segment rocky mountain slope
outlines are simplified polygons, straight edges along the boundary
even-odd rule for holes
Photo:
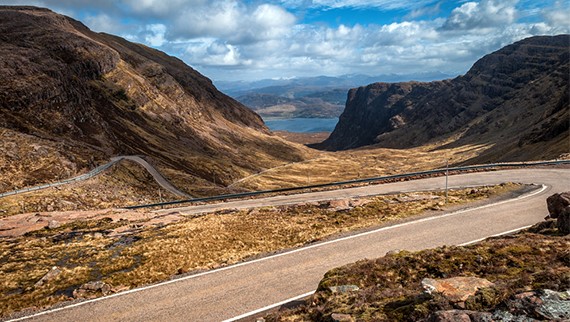
[[[377,83],[351,90],[348,96],[346,107],[334,131],[329,138],[316,147],[329,150],[344,150],[374,144],[381,147],[404,148],[417,146],[432,142],[446,142],[445,147],[465,145],[488,145],[488,150],[470,162],[552,158],[568,152],[570,148],[569,114],[570,34],[549,37],[545,36],[528,38],[505,47],[478,60],[467,74],[454,79],[425,83],[416,82],[396,83]]]
[[[271,134],[259,116],[238,102],[218,91],[210,81],[180,60],[148,47],[108,34],[92,32],[80,22],[42,8],[2,6],[0,10],[0,134],[0,172],[2,176],[1,191],[68,176],[103,162],[112,156],[133,154],[142,155],[161,168],[166,175],[184,174],[183,189],[190,191],[192,185],[209,181],[225,185],[238,178],[271,166],[303,159],[305,151],[302,147],[292,145]]]

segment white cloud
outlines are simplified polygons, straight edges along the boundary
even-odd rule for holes
[[[317,0],[312,0],[308,6],[311,7],[316,7],[333,9],[340,8],[379,8],[387,10],[400,9],[418,9],[437,2],[439,0],[419,0],[413,1],[391,0]],[[306,1],[294,0],[284,0],[280,2],[287,7],[297,7],[305,5]]]
[[[165,35],[167,28],[164,24],[151,24],[146,26],[146,30],[150,33],[145,36],[145,42],[150,45],[155,47],[159,47],[165,44],[167,40],[165,39]]]
[[[565,5],[561,2],[557,2],[553,8],[549,8],[543,11],[542,13],[545,18],[547,23],[551,26],[555,27],[570,28],[570,5]]]
[[[114,19],[106,14],[102,14],[94,16],[87,16],[83,22],[90,27],[90,29],[100,32],[115,33],[119,30],[124,30],[119,22]]]
[[[515,7],[517,0],[483,0],[479,2],[468,2],[453,10],[443,26],[443,29],[450,30],[464,30],[490,28],[502,26],[510,24],[514,22],[516,18],[517,11]]]
[[[240,2],[233,0],[222,0],[197,8],[187,8],[175,19],[172,28],[171,37],[181,39],[207,36],[222,38],[237,44],[274,39],[282,36],[289,31],[296,21],[295,17],[284,9],[275,5],[267,4],[251,7],[247,6]]]

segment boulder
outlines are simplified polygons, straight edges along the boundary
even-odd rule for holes
[[[558,214],[557,221],[557,227],[560,232],[566,235],[570,234],[570,206],[565,208],[562,212]]]
[[[495,285],[486,279],[474,277],[452,277],[454,278],[442,279],[438,279],[424,278],[421,283],[426,293],[430,294],[435,293],[440,293],[450,302],[460,307],[464,308],[464,303],[468,297],[473,296],[479,289]]]
[[[47,228],[50,229],[55,229],[60,227],[61,225],[61,223],[55,220],[50,220],[52,221],[49,221]]]
[[[549,212],[550,218],[557,218],[566,208],[570,206],[570,192],[563,192],[561,193],[557,193],[552,195],[547,198],[547,207]]]
[[[350,199],[339,199],[337,200],[330,200],[329,203],[329,208],[331,208],[336,211],[340,211],[349,210],[352,208],[350,203]]]
[[[520,293],[511,298],[506,304],[509,313],[518,318],[523,317],[530,317],[537,318],[541,320],[545,320],[566,321],[570,320],[570,291],[562,292],[558,292],[546,289],[547,290],[532,291]],[[505,314],[501,312],[496,312],[496,314]]]
[[[59,267],[55,266],[53,266],[39,281],[35,283],[34,287],[40,287],[45,284],[48,283],[54,279],[62,273],[62,271]]]
[[[91,298],[95,297],[100,294],[107,295],[111,293],[112,289],[111,285],[108,284],[101,281],[93,281],[86,283],[79,288],[73,291],[73,298]]]

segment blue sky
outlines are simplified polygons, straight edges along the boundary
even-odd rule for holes
[[[464,74],[477,59],[512,42],[535,35],[552,35],[570,32],[570,0],[492,0],[464,1],[418,0],[414,1],[388,0],[214,0],[0,0],[0,4],[25,4],[45,7],[80,20],[93,30],[115,34],[164,51],[181,59],[213,80],[254,80],[266,78],[285,78],[322,75],[365,74],[370,75],[439,72],[453,75]]]

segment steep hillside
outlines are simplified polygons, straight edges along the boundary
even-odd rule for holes
[[[167,174],[186,174],[186,188],[189,192],[193,181],[204,180],[226,185],[236,179],[268,167],[303,159],[305,152],[303,148],[289,144],[270,133],[263,123],[260,117],[238,102],[218,91],[209,80],[178,59],[156,50],[112,35],[93,32],[79,22],[46,9],[3,6],[0,10],[0,132],[3,152],[0,156],[1,190],[9,190],[17,186],[33,184],[82,171],[115,155],[134,154],[142,155],[160,167]],[[54,168],[48,172],[41,169]]]
[[[508,46],[479,60],[466,75],[450,80],[425,83],[410,82],[406,83],[378,83],[350,90],[345,110],[341,116],[338,124],[331,136],[317,147],[329,150],[341,150],[374,144],[381,147],[404,148],[419,146],[433,141],[450,142],[446,147],[474,144],[486,144],[490,149],[472,161],[537,159],[556,157],[570,150],[569,112],[570,34],[551,37],[532,37]]]

